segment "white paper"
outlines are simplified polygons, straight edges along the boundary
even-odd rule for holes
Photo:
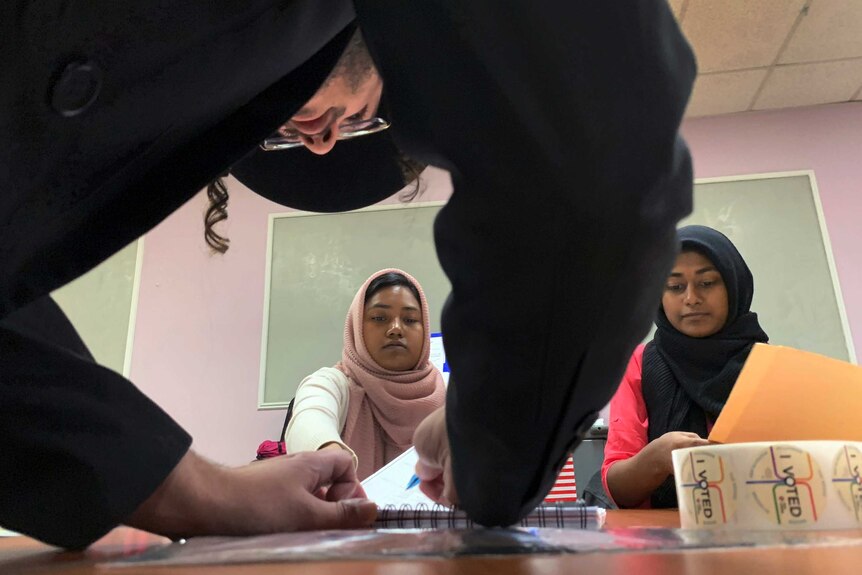
[[[444,348],[442,334],[438,333],[431,334],[430,343],[430,355],[429,360],[441,373],[445,384],[448,385],[450,372],[446,363],[445,349]]]
[[[382,468],[364,480],[362,484],[369,499],[375,502],[378,507],[412,505],[424,504],[428,506],[433,506],[434,502],[422,493],[418,485],[407,490],[407,486],[414,474],[418,457],[415,448],[411,448]]]

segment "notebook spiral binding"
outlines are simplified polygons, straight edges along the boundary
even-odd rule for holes
[[[444,529],[448,528],[471,529],[479,526],[472,521],[463,510],[437,505],[429,506],[422,503],[415,506],[405,505],[399,506],[389,505],[379,508],[375,526],[379,528],[396,528],[400,529],[417,528]],[[577,528],[585,529],[602,527],[605,515],[604,510],[587,506],[583,503],[557,502],[558,503],[542,504],[513,526],[528,527]]]

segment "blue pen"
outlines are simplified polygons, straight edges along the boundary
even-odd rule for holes
[[[407,485],[406,490],[408,490],[414,487],[420,483],[420,480],[417,475],[414,474],[409,481]]]

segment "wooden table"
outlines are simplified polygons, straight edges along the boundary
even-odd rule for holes
[[[183,575],[358,575],[362,574],[387,575],[465,574],[490,575],[553,575],[567,573],[639,575],[674,575],[678,574],[721,575],[781,573],[791,575],[862,573],[862,547],[801,547],[607,553],[593,553],[565,555],[523,555],[498,558],[476,558],[291,563],[266,563],[250,565],[171,567],[125,567],[118,569],[99,568],[98,563],[168,543],[164,538],[128,528],[118,528],[83,553],[60,552],[26,537],[0,539],[0,575],[38,575],[49,574],[78,575],[108,574],[125,575],[164,575],[176,573]],[[607,527],[679,527],[676,511],[632,511],[609,511]]]

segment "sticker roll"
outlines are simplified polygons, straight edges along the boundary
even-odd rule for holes
[[[681,525],[684,529],[729,528],[780,530],[862,528],[862,443],[837,441],[787,441],[715,445],[675,450],[672,454]]]

